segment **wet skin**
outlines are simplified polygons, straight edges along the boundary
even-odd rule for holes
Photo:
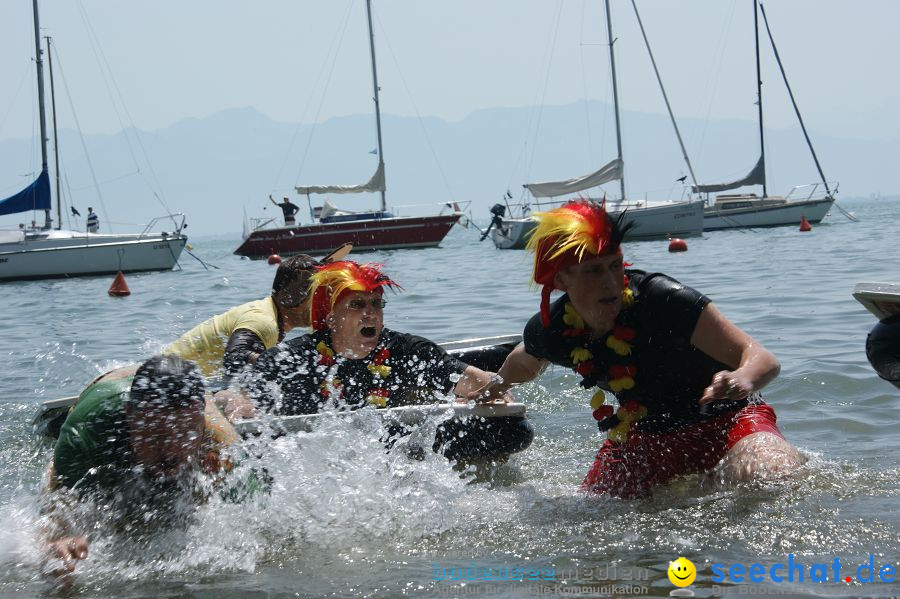
[[[383,321],[384,311],[380,304],[384,296],[379,291],[367,292],[354,291],[346,294],[337,301],[327,319],[327,323],[331,333],[335,351],[346,357],[357,359],[365,357],[373,351],[377,345],[384,326]]]
[[[201,401],[195,406],[178,408],[160,407],[146,409],[138,413],[128,412],[129,438],[136,463],[144,468],[145,473],[154,480],[166,480],[174,478],[184,471],[198,465],[204,429],[204,414]]]
[[[554,283],[556,287],[567,293],[574,307],[595,334],[604,334],[612,328],[615,320],[622,308],[622,294],[625,288],[624,277],[624,262],[621,254],[595,256],[561,270],[556,276]]]

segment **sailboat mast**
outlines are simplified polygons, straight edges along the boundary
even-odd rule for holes
[[[761,89],[762,84],[761,77],[760,55],[759,44],[758,12],[757,0],[753,0],[754,14],[754,30],[755,38],[756,60],[758,107],[758,116],[761,152],[761,162],[763,166],[763,198],[767,198],[767,188],[765,174],[765,150],[763,126],[763,109]]]
[[[62,223],[61,209],[62,201],[62,197],[60,191],[60,174],[59,163],[58,140],[58,131],[56,118],[55,97],[55,90],[52,65],[51,36],[45,36],[47,46],[49,71],[51,92],[51,111],[53,123],[54,145],[55,173],[57,205],[57,230],[61,229]]]
[[[605,1],[609,45],[609,49],[611,72],[616,128],[618,159],[621,166],[620,177],[621,201],[625,201],[625,182],[622,143],[619,106],[617,88],[617,83],[614,53],[614,41],[612,31],[610,5],[609,0]]]
[[[366,0],[370,46],[370,52],[372,68],[374,96],[377,136],[379,167],[383,171],[383,165],[384,159],[383,154],[379,92],[375,55],[374,38],[371,7],[371,0]],[[381,207],[382,211],[386,211],[385,189],[381,189]]]
[[[42,158],[42,172],[48,171],[47,145],[46,122],[44,94],[44,84],[42,68],[43,64],[40,42],[40,33],[38,7],[37,0],[33,0],[33,15],[35,46],[35,50],[38,91]],[[50,209],[45,209],[45,223],[43,228],[48,229],[51,227]]]

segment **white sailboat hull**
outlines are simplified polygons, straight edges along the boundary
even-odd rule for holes
[[[626,235],[625,240],[664,238],[671,236],[686,236],[701,235],[704,229],[704,218],[703,203],[699,201],[667,203],[653,206],[627,207],[627,220],[635,223]],[[499,227],[492,230],[492,239],[498,249],[524,249],[528,235],[537,223],[531,217],[519,219],[504,219]],[[617,217],[621,210],[611,211],[610,216]]]
[[[111,274],[120,270],[124,272],[170,270],[176,263],[187,241],[187,237],[181,234],[169,235],[141,235],[133,234],[111,235],[76,233],[67,237],[46,237],[9,243],[0,243],[0,281],[38,279]]]
[[[818,199],[801,201],[790,201],[786,203],[768,206],[764,205],[756,205],[745,208],[722,210],[718,209],[714,206],[704,209],[704,231],[718,230],[732,228],[768,227],[794,225],[799,226],[804,216],[810,223],[816,223],[822,220],[830,209],[834,201],[830,196]]]
[[[627,210],[626,221],[632,221],[634,225],[625,236],[625,240],[678,237],[701,235],[704,229],[703,202],[699,201],[691,202],[676,202],[638,207],[625,207],[610,211],[611,217],[616,218],[623,210]]]
[[[0,230],[0,281],[55,278],[113,273],[172,269],[186,244],[187,237],[181,233],[186,226],[183,213],[171,214],[153,219],[141,233],[103,234],[73,230],[52,229],[50,216],[52,200],[49,179],[46,122],[38,2],[34,0],[32,4],[35,41],[36,80],[38,85],[38,106],[40,115],[41,167],[40,175],[23,190],[7,198],[0,198],[0,215],[45,211],[45,226],[39,229],[33,219],[31,227],[26,229],[24,223],[14,230]],[[89,209],[85,225],[91,232],[99,229],[98,216]],[[170,221],[174,227],[170,233],[154,227]],[[57,197],[57,221],[62,223],[61,198]],[[81,216],[73,205],[72,216]],[[51,84],[53,79],[51,62]]]

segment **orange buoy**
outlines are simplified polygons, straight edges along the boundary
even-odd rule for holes
[[[118,271],[118,272],[108,291],[108,295],[116,297],[122,297],[130,295],[130,291],[122,271]]]
[[[811,224],[809,222],[804,215],[801,218],[800,228],[799,226],[799,231],[803,232],[807,232],[812,230]]]
[[[671,238],[668,248],[669,252],[683,252],[688,250],[687,244],[683,239],[679,238]]]
[[[267,260],[270,265],[280,264],[282,261],[280,255],[276,254],[273,254],[269,255]]]

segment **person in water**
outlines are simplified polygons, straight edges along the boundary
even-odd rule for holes
[[[309,280],[316,268],[331,261],[342,260],[352,249],[352,244],[344,244],[320,262],[306,255],[296,255],[282,262],[277,269],[270,296],[237,306],[194,327],[164,349],[163,354],[177,355],[196,362],[204,376],[211,378],[222,375],[227,379],[233,376],[267,350],[283,340],[286,334],[295,327],[309,327]]]
[[[655,487],[683,474],[708,471],[721,463],[725,473],[735,479],[746,479],[775,471],[788,472],[805,460],[778,429],[774,410],[762,400],[758,391],[778,375],[780,366],[774,355],[730,321],[704,295],[663,274],[625,268],[620,243],[630,224],[623,226],[624,213],[614,220],[606,213],[604,205],[579,200],[548,212],[534,214],[538,224],[527,246],[534,254],[534,283],[543,286],[539,313],[531,318],[524,329],[524,341],[508,357],[494,381],[469,397],[484,400],[505,392],[513,385],[532,380],[551,362],[572,369],[581,377],[581,387],[597,390],[590,401],[590,409],[601,432],[607,436],[581,486],[585,491],[627,498],[646,496]],[[549,294],[557,288],[566,294],[551,303]],[[615,396],[618,406],[606,404],[607,392]]]
[[[124,368],[102,375],[84,390],[62,426],[48,470],[48,491],[52,493],[50,526],[45,532],[45,558],[56,563],[49,568],[52,575],[64,578],[74,571],[76,562],[88,556],[89,540],[86,531],[74,530],[66,507],[68,499],[107,498],[125,497],[126,508],[134,510],[161,495],[194,497],[194,487],[189,482],[199,469],[210,475],[222,475],[231,468],[231,461],[219,452],[239,438],[234,429],[211,402],[205,402],[205,384],[196,366],[175,355],[152,357],[137,368]],[[132,519],[139,522],[147,517],[146,511],[135,511]]]
[[[357,409],[365,406],[390,407],[412,404],[433,403],[448,392],[463,395],[482,387],[490,380],[490,373],[457,361],[434,343],[424,338],[388,329],[384,326],[385,288],[397,289],[398,285],[382,272],[379,265],[340,261],[321,266],[311,278],[310,289],[311,300],[310,317],[313,332],[278,345],[262,356],[248,373],[244,387],[256,407],[280,415],[309,414],[331,407],[342,409]],[[232,395],[225,413],[247,416],[254,414],[254,407]]]

